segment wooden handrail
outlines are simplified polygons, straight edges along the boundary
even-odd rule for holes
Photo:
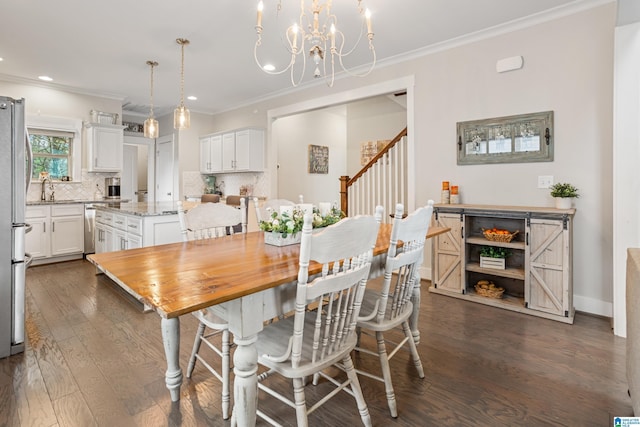
[[[348,188],[351,186],[368,170],[381,158],[386,154],[404,137],[407,136],[407,127],[405,127],[393,140],[383,147],[383,149],[379,152],[355,175],[351,178],[348,176],[340,176],[341,209],[348,216]]]
[[[402,139],[402,137],[407,136],[407,128],[405,127],[398,135],[379,152],[353,177],[348,180],[347,186],[350,186],[359,178],[369,169],[382,157]]]

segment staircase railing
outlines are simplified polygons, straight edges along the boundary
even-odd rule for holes
[[[382,205],[387,213],[392,213],[396,203],[402,203],[407,206],[408,193],[407,152],[407,128],[405,128],[353,177],[345,176],[340,176],[341,186],[341,208],[347,215],[352,216],[360,214],[373,214],[377,205]],[[390,218],[386,214],[385,219]]]

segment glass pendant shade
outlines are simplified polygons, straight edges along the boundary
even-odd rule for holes
[[[186,129],[190,127],[190,113],[188,109],[183,105],[181,105],[174,110],[174,129]]]
[[[159,128],[158,121],[153,118],[154,117],[150,117],[144,121],[144,137],[149,138],[158,138],[159,134]]]
[[[190,128],[190,114],[189,110],[185,107],[184,102],[184,46],[190,43],[187,39],[178,38],[176,41],[181,47],[181,62],[180,85],[180,103],[178,107],[174,110],[174,128],[179,130],[186,129]]]

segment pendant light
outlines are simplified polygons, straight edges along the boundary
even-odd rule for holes
[[[158,62],[154,61],[147,61],[146,64],[150,66],[150,76],[150,112],[149,117],[145,120],[144,125],[144,137],[153,139],[158,138],[159,134],[159,130],[158,121],[154,118],[153,103],[154,71],[154,67],[158,65]]]
[[[176,39],[176,41],[181,47],[181,81],[180,83],[181,97],[179,106],[175,109],[174,114],[174,129],[188,129],[190,126],[190,114],[189,110],[185,107],[184,102],[184,46],[189,44],[189,40],[181,38]]]

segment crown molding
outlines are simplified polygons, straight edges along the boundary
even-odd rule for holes
[[[121,94],[108,92],[91,91],[76,87],[69,86],[51,82],[47,83],[36,79],[32,79],[0,73],[0,81],[3,81],[12,83],[23,84],[34,87],[49,89],[53,89],[76,94],[123,101],[126,99],[126,96]]]

